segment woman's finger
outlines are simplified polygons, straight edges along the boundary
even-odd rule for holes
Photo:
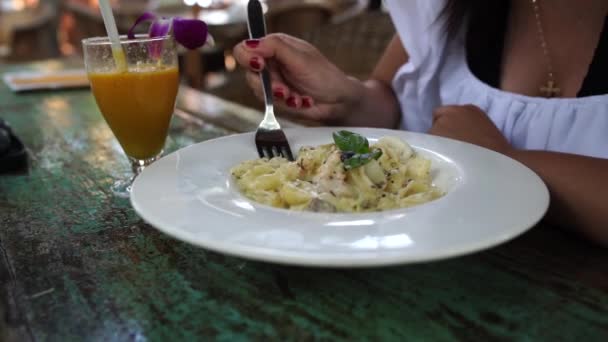
[[[244,48],[244,42],[237,44],[233,50],[233,56],[239,65],[244,68],[250,71],[260,71],[266,66],[266,62],[261,55]]]
[[[272,94],[273,98],[277,101],[284,101],[288,99],[291,95],[291,91],[289,87],[283,82],[281,80],[280,74],[277,72],[271,72],[271,80]],[[260,74],[256,72],[247,72],[246,77],[248,84],[254,91],[258,91],[262,95],[261,99],[263,100],[263,90],[261,81]],[[275,80],[277,78],[280,80]]]
[[[260,101],[264,101],[264,97],[263,92],[261,81],[258,73],[257,73],[249,71],[245,73],[245,77],[249,87],[250,87],[256,96]]]
[[[302,57],[300,51],[301,53],[302,48],[296,38],[283,34],[277,33],[279,34],[271,34],[261,39],[250,39],[238,44],[244,51],[267,59],[270,58],[275,58],[281,63],[285,62],[296,61]]]
[[[273,97],[278,100],[284,100],[288,98],[291,94],[291,90],[289,86],[285,81],[278,68],[275,63],[269,62],[267,65],[271,78]]]
[[[313,99],[308,96],[302,96],[296,93],[294,93],[289,97],[293,99],[286,98],[284,101],[275,97],[276,100],[274,104],[276,113],[282,116],[296,120],[303,120],[316,121],[326,119],[327,114],[331,109],[331,105],[316,103]],[[264,95],[259,74],[251,72],[246,73],[247,81],[252,89],[254,94],[262,104],[264,101]],[[292,105],[288,105],[288,101],[293,102]]]
[[[274,104],[276,108],[286,110],[292,110],[299,109],[302,103],[302,99],[300,95],[292,91],[286,86],[285,89],[281,89],[284,93],[281,99],[279,96],[274,96]],[[246,72],[246,79],[248,84],[253,91],[257,98],[264,102],[264,96],[263,89],[260,77],[258,73],[250,72]]]

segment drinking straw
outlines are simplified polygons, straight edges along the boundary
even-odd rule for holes
[[[116,66],[119,71],[126,71],[127,67],[125,55],[121,45],[119,36],[116,24],[109,1],[110,0],[99,0],[99,4],[102,16],[106,30],[112,46],[112,51]]]

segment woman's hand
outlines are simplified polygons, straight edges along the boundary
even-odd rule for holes
[[[513,148],[499,130],[482,110],[475,106],[471,105],[463,106],[448,106],[440,107],[434,111],[433,125],[429,133],[436,135],[467,142],[487,148],[506,155],[510,155],[513,150]]]
[[[257,97],[263,100],[263,94],[262,87],[258,72],[267,66],[271,74],[273,96],[276,100],[275,105],[281,110],[295,114],[302,118],[316,120],[325,123],[340,123],[355,105],[363,88],[362,83],[347,76],[326,58],[312,45],[302,40],[283,34],[271,34],[260,40],[247,40],[237,45],[234,50],[234,55],[238,63],[247,70],[247,80]]]

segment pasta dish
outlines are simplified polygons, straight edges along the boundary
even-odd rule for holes
[[[296,161],[291,162],[283,158],[263,158],[246,161],[232,168],[231,173],[240,191],[251,200],[264,204],[280,208],[321,212],[361,212],[380,211],[414,206],[434,200],[442,196],[443,192],[432,184],[431,169],[431,161],[417,154],[407,143],[396,137],[383,137],[371,146],[365,138],[355,133],[344,131],[334,133],[334,143],[313,147],[301,147]]]

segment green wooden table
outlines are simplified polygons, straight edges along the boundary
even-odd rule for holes
[[[571,234],[541,224],[516,240],[488,251],[445,261],[419,265],[372,269],[342,270],[296,268],[259,263],[212,253],[169,238],[143,222],[124,199],[114,197],[108,190],[114,179],[130,167],[100,115],[89,90],[57,91],[15,95],[0,83],[0,116],[9,122],[29,149],[31,162],[27,172],[0,176],[0,340],[27,341],[94,341],[313,340],[478,341],[503,340],[534,341],[608,341],[608,253]],[[178,101],[179,113],[172,122],[169,144],[170,150],[251,127],[258,113],[184,88]],[[63,63],[49,62],[26,68],[62,68]],[[204,120],[231,125],[228,131]],[[25,66],[0,66],[0,73]]]

